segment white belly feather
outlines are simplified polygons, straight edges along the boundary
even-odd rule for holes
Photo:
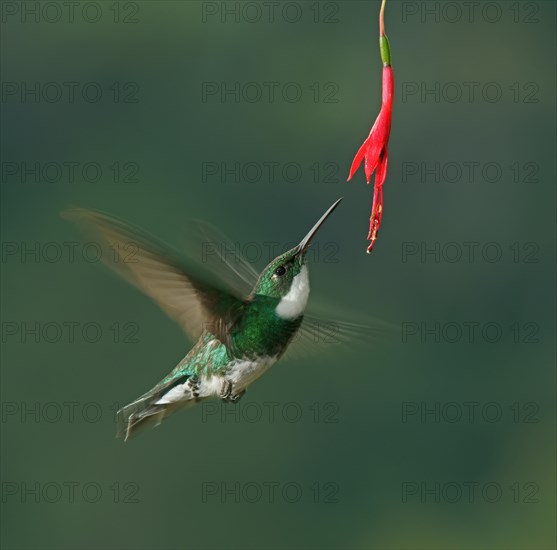
[[[245,389],[270,368],[277,361],[277,357],[271,357],[267,356],[258,358],[254,360],[238,360],[230,363],[229,370],[227,375],[213,375],[201,378],[199,386],[199,397],[202,398],[206,397],[219,396],[222,391],[224,380],[230,380],[233,384],[234,392],[238,393]],[[188,400],[193,397],[187,381],[186,383],[175,386],[160,398],[156,403],[160,405],[174,403],[179,401]]]

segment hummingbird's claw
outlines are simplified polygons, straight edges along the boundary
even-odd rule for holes
[[[233,393],[233,384],[231,380],[226,379],[223,383],[220,395],[219,396],[222,400],[228,402],[235,403],[240,400],[243,395],[244,395],[246,391],[245,389],[237,393]]]
[[[233,385],[231,380],[225,379],[223,382],[221,390],[219,397],[224,400],[226,400],[231,396],[232,392],[232,389]]]

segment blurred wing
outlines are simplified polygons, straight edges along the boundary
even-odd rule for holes
[[[242,256],[240,243],[234,242],[212,225],[203,221],[194,219],[184,221],[187,238],[183,239],[186,244],[186,251],[189,257],[196,258],[202,263],[204,268],[212,273],[234,290],[241,296],[249,295],[258,279],[259,274],[249,262]]]
[[[321,308],[317,314],[308,307],[309,311],[305,313],[302,324],[286,353],[286,358],[303,358],[325,352],[330,352],[338,349],[340,351],[347,346],[356,347],[386,341],[391,341],[396,336],[397,327],[385,321],[367,316],[360,322],[353,322],[323,313]],[[352,313],[345,311],[343,315],[352,319],[360,320],[363,314],[356,312]],[[338,311],[340,308],[328,307],[329,311]]]
[[[156,302],[195,341],[206,327],[222,341],[226,342],[229,331],[222,317],[226,312],[228,318],[233,319],[235,312],[240,312],[245,303],[233,290],[222,285],[216,279],[204,274],[198,266],[185,264],[186,258],[179,257],[176,252],[141,230],[130,226],[122,221],[99,212],[82,209],[75,209],[65,212],[65,217],[76,221],[92,232],[101,248],[103,261],[111,268],[136,286]]]

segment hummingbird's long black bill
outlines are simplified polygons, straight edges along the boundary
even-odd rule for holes
[[[311,242],[318,230],[329,216],[334,210],[342,200],[342,197],[332,204],[329,208],[312,228],[304,238],[298,245],[298,250],[297,254],[302,254],[307,251],[308,247],[310,246]]]

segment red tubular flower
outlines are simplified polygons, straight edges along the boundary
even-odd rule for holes
[[[375,170],[374,195],[368,237],[370,244],[366,252],[371,253],[381,222],[383,211],[383,192],[382,187],[386,179],[388,160],[388,142],[390,134],[394,91],[394,83],[393,72],[391,64],[389,43],[384,31],[384,12],[385,0],[383,0],[380,13],[380,50],[383,63],[382,88],[382,106],[378,116],[368,136],[356,154],[352,163],[347,182],[351,179],[363,160],[366,178],[368,185],[372,174]]]

